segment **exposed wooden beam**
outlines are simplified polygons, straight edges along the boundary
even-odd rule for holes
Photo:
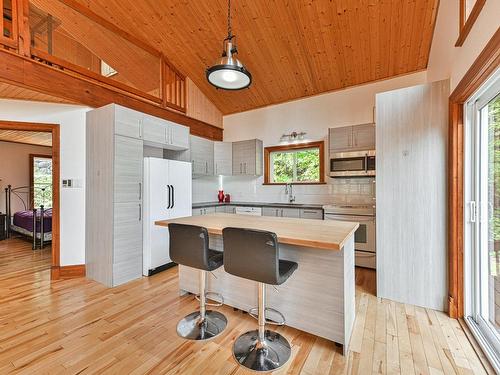
[[[222,140],[223,130],[217,127],[174,111],[166,109],[128,93],[113,89],[98,82],[68,74],[61,70],[5,50],[0,50],[0,81],[16,85],[92,107],[99,107],[111,103],[115,103],[184,125],[189,126],[192,134],[215,140]]]

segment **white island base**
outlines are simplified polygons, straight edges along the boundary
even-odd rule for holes
[[[277,291],[271,286],[267,286],[266,305],[279,311],[285,316],[286,325],[324,338],[343,345],[344,356],[347,352],[355,317],[354,239],[351,235],[340,250],[327,250],[280,243],[280,258],[298,263],[298,268],[284,284],[276,287]],[[257,282],[230,275],[222,267],[207,276],[207,291],[223,294],[225,304],[245,311],[257,306]],[[181,294],[188,293],[199,294],[199,271],[190,267],[179,265],[179,283]],[[210,234],[210,248],[223,251],[222,236]]]

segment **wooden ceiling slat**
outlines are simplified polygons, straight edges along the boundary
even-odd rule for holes
[[[242,111],[420,70],[426,67],[439,0],[239,0],[233,2],[233,31],[238,36],[239,56],[252,73],[254,80],[251,89],[228,93],[214,88],[205,79],[205,69],[220,56],[222,40],[226,33],[227,0],[202,0],[192,1],[74,0],[115,25],[132,33],[134,37],[158,49],[184,74],[190,77],[205,95],[225,114]]]
[[[52,134],[49,132],[27,131],[14,130],[10,130],[0,129],[0,141],[19,143],[51,147],[52,145]]]

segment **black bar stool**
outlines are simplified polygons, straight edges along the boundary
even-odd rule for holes
[[[209,293],[205,292],[207,271],[213,271],[223,265],[223,253],[218,251],[213,250],[208,247],[209,241],[207,229],[202,227],[190,225],[178,224],[169,224],[170,242],[170,258],[176,263],[194,268],[199,269],[199,294],[200,310],[192,313],[180,320],[177,326],[177,331],[178,335],[184,338],[192,340],[204,340],[209,339],[218,335],[224,330],[227,325],[227,319],[222,313],[211,310],[206,310],[206,306],[220,306],[224,303],[222,296],[216,293]],[[216,304],[205,301],[209,295],[218,296],[222,302]]]
[[[224,228],[223,232],[224,254],[224,265],[225,271],[236,276],[256,281],[258,282],[258,315],[254,314],[256,309],[250,310],[249,314],[258,320],[258,330],[249,331],[237,338],[233,347],[233,355],[241,365],[255,371],[270,371],[278,369],[287,362],[291,354],[291,348],[289,342],[279,333],[265,329],[265,323],[281,325],[285,324],[285,320],[282,314],[265,306],[265,292],[266,284],[279,285],[284,283],[298,267],[297,263],[279,259],[279,247],[276,234],[271,232],[238,228]],[[281,316],[281,322],[266,321],[266,311],[271,311]]]

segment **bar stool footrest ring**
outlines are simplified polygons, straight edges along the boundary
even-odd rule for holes
[[[277,310],[275,309],[266,307],[265,309],[265,313],[270,312],[276,314],[280,317],[281,321],[276,321],[267,319],[267,314],[264,315],[266,315],[265,324],[273,325],[282,326],[286,324],[286,320],[283,314]],[[251,308],[248,312],[249,315],[255,319],[258,320],[258,307],[253,307],[255,308]]]
[[[223,305],[224,303],[224,299],[222,295],[222,294],[214,292],[206,292],[205,295],[206,299],[211,299],[209,300],[215,301],[215,303],[211,302],[206,302],[205,304],[206,306],[219,307]],[[195,295],[195,299],[200,302],[200,298],[199,295]]]

